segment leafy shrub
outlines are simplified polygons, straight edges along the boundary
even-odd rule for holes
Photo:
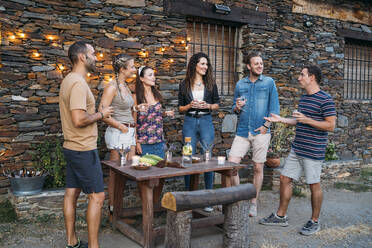
[[[48,174],[45,181],[45,188],[56,188],[65,186],[65,170],[66,164],[63,153],[62,146],[60,141],[57,137],[55,141],[49,141],[47,140],[41,143],[36,146],[36,152],[33,157],[34,163],[34,167],[40,170],[45,170]]]
[[[325,161],[335,160],[339,159],[339,158],[336,153],[336,147],[335,143],[331,142],[329,143],[328,144],[326,148],[325,155]]]

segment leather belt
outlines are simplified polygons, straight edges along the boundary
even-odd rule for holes
[[[122,123],[124,126],[134,128],[136,127],[136,124],[134,123]]]
[[[209,115],[211,113],[209,112],[203,112],[206,114],[203,114],[199,112],[200,113],[194,113],[196,114],[190,113],[186,113],[185,115],[189,117],[199,118],[203,116]]]

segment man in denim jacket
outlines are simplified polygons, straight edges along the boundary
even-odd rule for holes
[[[257,193],[256,198],[252,198],[248,216],[257,216],[257,200],[263,181],[263,168],[271,138],[270,131],[270,121],[265,121],[264,117],[269,117],[271,113],[279,114],[280,110],[278,95],[274,80],[270,77],[262,75],[263,69],[263,61],[260,53],[250,53],[246,59],[246,63],[250,75],[242,79],[237,82],[234,94],[234,98],[233,111],[239,115],[239,119],[238,123],[236,136],[233,142],[229,155],[229,161],[239,163],[250,148],[253,154],[252,158],[254,165],[254,171],[253,184],[255,185]],[[234,176],[232,184],[239,185],[239,176]]]

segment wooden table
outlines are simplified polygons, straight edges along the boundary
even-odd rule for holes
[[[160,168],[153,166],[147,170],[137,170],[130,167],[132,166],[125,166],[121,167],[118,163],[111,161],[102,161],[102,164],[107,165],[110,169],[109,192],[109,197],[113,205],[113,210],[112,223],[113,227],[118,229],[127,236],[141,245],[146,248],[150,248],[154,247],[154,237],[162,233],[161,228],[153,228],[154,203],[159,203],[164,181],[167,178],[179,176],[191,175],[190,186],[192,190],[197,190],[199,183],[199,174],[212,171],[217,172],[222,174],[222,187],[231,187],[231,177],[237,174],[238,170],[246,166],[226,161],[224,165],[218,165],[215,157],[210,161],[193,164],[185,169],[173,168],[168,167]],[[123,209],[123,197],[125,185],[128,180],[136,180],[139,189],[142,202],[143,230],[143,234],[139,232],[134,228],[120,219],[123,216],[131,216],[124,213],[128,210]],[[180,158],[175,158],[175,161],[180,161]]]

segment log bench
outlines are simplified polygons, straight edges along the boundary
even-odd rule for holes
[[[201,190],[186,192],[169,192],[164,195],[161,201],[162,207],[167,209],[165,240],[165,248],[189,248],[191,243],[192,209],[201,208],[208,206],[219,205],[223,205],[224,219],[223,229],[224,229],[223,243],[225,248],[242,248],[249,247],[248,230],[248,200],[256,196],[256,190],[253,184],[242,184],[242,185],[212,190]]]

